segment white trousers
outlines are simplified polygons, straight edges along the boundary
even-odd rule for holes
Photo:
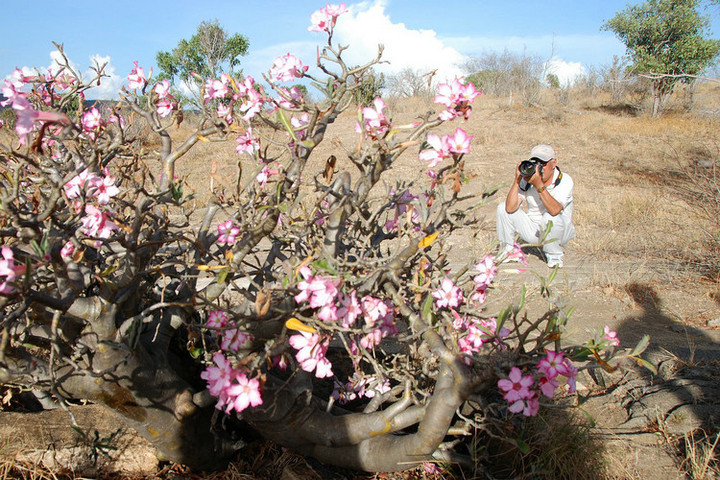
[[[548,223],[552,221],[552,226],[543,243],[542,248],[546,256],[561,257],[563,253],[563,246],[575,237],[575,229],[571,217],[564,212],[554,216],[546,212],[539,223],[534,222],[521,207],[512,213],[506,213],[504,202],[497,206],[497,233],[499,241],[506,245],[513,245],[517,234],[526,243],[539,243]]]

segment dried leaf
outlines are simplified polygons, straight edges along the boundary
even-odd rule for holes
[[[268,312],[270,308],[271,300],[271,296],[266,289],[261,289],[258,293],[255,302],[255,309],[258,316],[265,316]]]
[[[431,245],[439,235],[439,231],[429,235],[425,237],[419,242],[418,247],[418,248],[423,249]]]
[[[333,176],[335,170],[336,162],[336,158],[334,155],[330,155],[326,162],[325,169],[323,173],[323,177],[328,184]]]
[[[301,331],[309,333],[316,333],[316,329],[312,327],[305,324],[296,318],[293,317],[286,321],[285,327],[291,330]]]

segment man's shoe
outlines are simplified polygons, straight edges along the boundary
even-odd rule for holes
[[[549,268],[562,268],[563,266],[563,262],[562,255],[551,255],[547,256],[547,264]]]

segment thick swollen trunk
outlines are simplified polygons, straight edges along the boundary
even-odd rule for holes
[[[233,442],[215,434],[212,430],[212,417],[215,410],[211,407],[201,408],[193,404],[193,388],[173,370],[164,360],[148,354],[141,345],[130,351],[125,345],[102,342],[95,351],[89,368],[83,369],[67,366],[56,369],[53,376],[38,377],[39,370],[48,371],[47,365],[35,369],[32,380],[28,375],[27,360],[20,358],[7,358],[7,368],[0,368],[0,381],[19,384],[28,384],[32,382],[42,388],[50,389],[67,399],[85,399],[104,406],[124,419],[128,426],[152,443],[156,449],[158,458],[184,464],[198,470],[220,469],[237,449]]]
[[[408,390],[404,397],[384,410],[371,413],[349,413],[337,415],[327,413],[322,403],[312,398],[310,391],[295,383],[277,388],[266,388],[266,394],[270,393],[273,399],[265,404],[271,407],[259,407],[243,412],[242,417],[251,424],[266,438],[326,463],[346,468],[376,472],[388,472],[408,469],[430,460],[447,434],[457,410],[468,397],[472,386],[471,374],[458,358],[447,356],[440,361],[440,370],[434,392],[423,406],[416,405],[411,398],[411,394]],[[414,426],[418,426],[411,433],[403,430]]]

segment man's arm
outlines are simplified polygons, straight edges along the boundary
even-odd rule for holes
[[[518,210],[522,202],[522,200],[519,194],[519,186],[523,176],[520,175],[519,168],[516,167],[515,179],[507,195],[505,204],[505,208],[507,213],[513,213]]]
[[[548,212],[551,216],[555,216],[562,212],[564,206],[555,199],[549,192],[546,187],[542,185],[542,178],[537,170],[528,181],[538,192],[539,197]]]

